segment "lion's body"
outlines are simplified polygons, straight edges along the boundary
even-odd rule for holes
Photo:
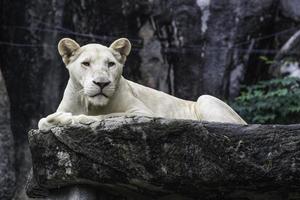
[[[65,46],[61,47],[60,52],[70,72],[70,79],[67,86],[62,100],[58,108],[56,113],[40,120],[39,125],[39,129],[48,129],[56,125],[63,125],[75,122],[84,123],[104,119],[113,115],[117,116],[124,115],[144,115],[148,116],[181,119],[189,119],[233,123],[246,124],[246,122],[226,104],[217,98],[207,95],[200,96],[196,102],[183,100],[167,94],[139,84],[127,80],[121,75],[124,62],[127,55],[122,53],[119,47],[115,45],[108,48],[101,45],[86,45],[80,49],[75,43],[75,53],[68,55],[64,50]],[[88,61],[94,65],[85,67],[81,64],[86,62],[88,56]],[[109,62],[114,62],[114,67],[102,67]]]
[[[246,124],[246,122],[232,109],[226,104],[220,100],[212,96],[208,95],[203,95],[198,98],[196,102],[192,101],[184,100],[154,89],[135,83],[131,81],[127,81],[132,90],[133,95],[146,106],[151,110],[154,116],[160,117],[180,119],[187,119],[219,122],[236,123]]]
[[[70,98],[69,97],[70,93],[76,94],[76,91],[71,92],[67,91],[65,94],[67,97],[63,99],[58,109],[58,112],[69,112],[75,115],[82,114],[94,116],[101,115],[105,115],[113,113],[134,113],[160,117],[174,118],[195,119],[199,119],[196,115],[194,107],[196,102],[189,101],[183,100],[167,94],[139,84],[129,81],[122,77],[120,84],[114,96],[111,98],[109,103],[104,107],[94,106],[90,104],[86,103],[86,99],[81,95],[74,95]],[[72,100],[68,102],[63,101],[68,101],[67,98]]]

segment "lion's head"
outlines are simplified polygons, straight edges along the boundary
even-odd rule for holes
[[[126,58],[130,52],[131,48],[131,45],[128,39],[122,38],[115,41],[108,47],[98,44],[88,44],[82,47],[75,41],[68,38],[63,38],[58,45],[58,50],[68,70],[69,70],[70,78],[74,83],[74,87],[83,93],[83,94],[91,104],[99,106],[105,106],[114,94],[118,86],[122,74],[123,68]]]

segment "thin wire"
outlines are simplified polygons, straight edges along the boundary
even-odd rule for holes
[[[247,41],[242,42],[234,45],[234,47],[236,47],[246,44],[250,43],[251,41],[255,41],[255,42],[269,38],[285,34],[285,33],[290,32],[296,30],[300,28],[300,26],[296,26],[298,27],[294,27],[287,29],[285,29],[285,30],[274,33],[260,37],[250,39]]]
[[[115,39],[115,37],[109,36],[102,36],[94,34],[88,34],[76,32],[66,28],[59,26],[51,26],[50,24],[39,21],[38,22],[52,28],[37,28],[21,26],[1,26],[4,27],[14,27],[20,29],[30,30],[34,30],[46,32],[56,32],[60,33],[69,34],[76,36],[86,37],[93,38],[106,41],[109,39]],[[278,36],[294,30],[299,28],[300,26],[296,27],[294,27],[278,32],[263,36],[262,37],[254,38],[248,41],[241,42],[237,44],[234,45],[234,47],[238,47],[242,45],[247,44],[252,41],[258,41],[266,39],[272,37]],[[130,40],[136,42],[140,42],[141,40],[142,39],[134,38],[130,38]]]
[[[238,50],[244,52],[256,53],[261,54],[275,54],[279,51],[275,50],[265,49],[251,49],[253,50],[237,48],[217,47],[212,47],[209,49],[216,50],[227,50],[231,49]],[[40,47],[49,47],[54,48],[58,47],[56,45],[46,44],[41,44],[23,43],[18,43],[12,42],[0,41],[0,45],[10,46],[19,47],[33,47],[31,48]],[[188,48],[188,45],[187,47],[177,48],[168,48],[164,49],[164,52],[168,52],[183,53],[186,51],[192,50],[195,51],[200,50],[202,49]],[[132,50],[137,52],[138,51],[142,48],[134,47]]]
[[[57,48],[57,45],[45,44],[40,44],[24,43],[16,43],[12,42],[0,41],[0,47],[1,45],[4,46],[8,46],[26,48],[42,48],[46,47],[53,48]],[[131,51],[136,52],[137,52],[141,49],[137,48],[132,48]]]
[[[35,30],[45,32],[70,34],[71,35],[85,37],[97,39],[102,41],[106,41],[115,39],[115,37],[109,36],[102,36],[94,34],[88,34],[76,32],[59,26],[55,26],[51,28],[35,28],[31,27],[19,26],[1,26],[4,27],[8,27],[12,28],[12,27],[20,29],[31,30]],[[235,48],[248,43],[252,41],[258,41],[266,39],[272,37],[276,36],[281,35],[299,28],[300,27],[294,27],[278,32],[274,33],[260,37],[251,39],[252,40],[242,42],[234,45],[233,47]],[[259,53],[270,53],[270,51],[272,51],[272,53],[277,50],[264,50],[259,49],[255,50],[252,50]],[[131,41],[140,43],[142,39],[134,38],[129,38]],[[47,23],[41,22],[43,21],[37,21],[49,27],[50,26],[51,27],[51,25]],[[187,46],[194,48],[194,47],[198,48],[202,48],[202,46],[190,45],[192,46]],[[239,49],[243,51],[248,51],[248,49]],[[228,47],[223,47],[223,49],[226,48],[230,48]]]
[[[39,22],[51,28],[39,28],[20,26],[1,26],[4,28],[14,28],[27,30],[31,31],[33,30],[45,32],[58,33],[70,34],[72,35],[93,38],[98,39],[103,41],[107,41],[111,39],[115,39],[115,37],[109,36],[102,36],[94,34],[86,34],[72,31],[63,27],[57,26],[52,26],[49,24],[43,22]],[[229,50],[229,49],[248,52],[252,53],[267,54],[275,54],[279,51],[278,50],[268,49],[250,49],[252,50],[241,48],[235,48],[237,47],[248,43],[252,41],[258,41],[283,34],[296,29],[299,27],[295,27],[274,33],[264,36],[252,39],[248,41],[242,42],[237,44],[232,47],[209,47],[209,49],[222,50]],[[56,47],[56,45],[42,44],[31,44],[17,43],[4,41],[0,41],[0,45],[4,45],[22,47]],[[183,52],[190,49],[194,50],[202,50],[203,46],[197,45],[189,45],[185,46],[180,48],[181,49],[174,47],[176,48],[165,48],[164,51],[167,52]],[[137,51],[142,47],[137,45],[133,45],[136,47],[132,50]],[[131,39],[133,38],[129,39],[132,41],[136,41],[140,42],[142,40],[140,39]]]
[[[69,31],[55,29],[43,28],[32,27],[18,26],[1,26],[4,27],[12,27],[17,29],[33,31],[49,32],[52,33],[62,33],[71,35],[84,37],[93,38],[101,40],[105,40],[105,41],[110,38],[112,38],[113,37],[105,36],[99,36],[91,34],[86,34],[80,33]]]
[[[300,26],[296,27],[294,27],[287,29],[274,33],[267,35],[266,35],[259,37],[250,39],[247,41],[241,42],[234,45],[234,47],[237,47],[242,45],[247,44],[250,42],[254,41],[258,41],[266,39],[275,36],[273,37],[278,36],[284,34],[288,32],[293,31],[300,28]],[[50,28],[54,28],[60,30],[66,31],[66,33],[67,33],[73,32],[70,29],[67,29],[61,26],[53,26],[52,24],[46,23],[40,20],[36,20],[38,19],[34,20],[37,21],[39,23],[49,27]],[[75,32],[72,33],[76,33],[79,34],[81,33]],[[136,39],[137,41],[140,39]]]
[[[49,28],[54,28],[55,29],[64,31],[69,32],[70,30],[65,28],[61,26],[55,25],[48,23],[44,22],[41,20],[36,19],[33,21],[37,21],[36,22],[44,25],[48,27]]]
[[[208,49],[213,50],[234,50],[250,52],[261,53],[271,53],[275,54],[279,51],[278,50],[272,49],[250,49],[250,50],[247,48],[237,48],[234,46],[232,47],[208,47]],[[196,50],[194,49],[202,49],[202,46],[198,45],[189,45],[187,46],[186,47]]]
[[[56,46],[55,45],[45,44],[36,44],[26,43],[28,44],[24,43],[16,43],[12,42],[0,41],[0,45],[10,46],[19,47],[33,47],[31,48],[38,47],[55,47],[56,49]]]
[[[68,33],[72,32],[70,29],[65,28],[61,26],[55,25],[48,23],[46,23],[41,20],[36,19],[33,21],[37,21],[36,22],[45,26],[49,28],[56,29],[54,30],[66,31],[64,32]],[[124,29],[121,33],[121,30],[120,32],[116,33],[115,31],[114,34],[119,34],[119,35],[123,33],[122,32],[126,32],[125,31]],[[73,32],[75,33],[80,33],[78,32]]]
[[[47,28],[27,27],[25,26],[6,26],[4,25],[0,27],[7,28],[14,28],[23,30],[36,31],[46,32],[55,33],[60,33],[67,34],[75,36],[85,37],[90,38],[97,39],[101,41],[108,41],[116,39],[116,37],[110,36],[102,36],[94,34],[88,34],[76,32],[65,28],[53,28],[55,29]],[[141,42],[141,39],[127,38],[130,40],[134,42]]]
[[[245,41],[240,43],[235,44],[234,47],[236,47],[240,46],[244,44],[248,44],[250,42],[254,40],[254,41],[258,41],[266,39],[272,37],[278,36],[284,34],[288,32],[294,31],[295,29],[299,29],[300,27],[300,26],[295,26],[297,27],[294,27],[287,29],[274,33],[267,35],[255,38],[250,39],[249,41]],[[58,27],[56,28],[63,30],[70,32],[70,31],[73,32],[72,31],[63,27],[59,26],[54,26],[54,27]],[[36,20],[40,23],[53,28],[53,26],[51,25],[48,23],[43,22],[39,20]],[[140,41],[137,37],[136,39],[134,39],[132,40]],[[72,33],[76,33],[79,34],[81,33],[75,32]]]
[[[237,50],[243,52],[248,52],[253,54],[257,53],[258,54],[277,54],[278,50],[268,49],[246,49],[238,48],[220,47],[211,47],[208,49],[213,50],[217,50],[215,51],[222,50]],[[163,51],[168,52],[180,52],[184,53],[184,52],[189,50],[190,51],[202,51],[202,49],[198,48],[188,48],[184,47],[182,48],[168,48]]]

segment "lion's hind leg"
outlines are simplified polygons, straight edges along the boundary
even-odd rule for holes
[[[215,97],[208,95],[203,95],[198,98],[196,105],[196,110],[198,117],[199,115],[200,120],[206,121],[217,122],[227,123],[240,124],[247,124],[233,109],[224,102]]]

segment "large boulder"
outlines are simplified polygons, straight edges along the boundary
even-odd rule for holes
[[[35,197],[57,193],[57,188],[81,184],[90,185],[89,189],[98,188],[93,190],[95,196],[99,188],[106,193],[110,193],[111,199],[116,195],[127,196],[131,199],[171,199],[175,196],[180,199],[188,198],[193,199],[270,199],[274,200],[285,199],[297,199],[300,187],[300,125],[285,126],[281,125],[237,125],[199,122],[200,121],[180,120],[140,117],[118,117],[87,125],[76,124],[68,127],[57,127],[48,132],[33,130],[29,132],[29,139],[33,162],[33,176],[27,188],[28,196]]]

